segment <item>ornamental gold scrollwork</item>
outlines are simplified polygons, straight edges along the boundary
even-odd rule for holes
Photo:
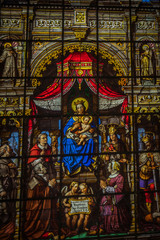
[[[137,123],[141,123],[141,121],[142,115],[140,115],[139,117],[138,115],[137,122]]]
[[[2,111],[0,111],[0,116],[4,116],[4,112]]]
[[[115,21],[107,20],[100,20],[99,22],[98,20],[99,28],[102,29],[110,29],[115,30],[120,29],[124,29],[124,21],[117,21],[113,20]],[[89,20],[89,24],[90,28],[95,28],[96,26],[96,20]]]
[[[81,31],[77,32],[75,31],[74,33],[76,38],[80,40],[85,38],[86,32],[87,31]]]
[[[151,121],[151,115],[148,115],[147,118],[148,121]]]
[[[42,43],[38,41],[39,42],[35,42],[34,46],[34,50],[36,50],[40,49],[43,45]]]
[[[58,28],[62,28],[62,20],[58,19],[37,19],[35,22],[35,27],[38,28],[43,28],[41,29],[49,28],[53,28],[51,29]],[[64,27],[66,28],[70,28],[70,27],[72,23],[73,22],[69,19],[65,19],[67,20],[64,20]]]
[[[2,125],[5,126],[11,127],[12,126],[16,126],[14,127],[21,128],[19,127],[23,124],[20,123],[23,121],[19,120],[15,119],[17,118],[10,118],[8,122],[6,118],[3,118],[1,122]]]
[[[19,128],[20,128],[21,125],[20,120],[14,119],[16,118],[12,118],[9,120],[13,120],[15,124],[16,127]]]
[[[32,87],[36,87],[41,85],[41,82],[36,79],[32,79]]]
[[[129,81],[127,81],[129,80],[125,78],[121,78],[118,82],[119,85],[122,86],[126,86]]]
[[[6,99],[2,97],[0,99],[0,106],[5,106],[6,104],[5,105]]]
[[[19,101],[18,97],[14,98],[15,97],[12,98],[8,97],[10,98],[5,98],[1,97],[0,100],[0,106],[3,107],[8,106],[6,107],[10,106],[14,106],[18,105]]]
[[[127,113],[132,113],[132,109],[131,108],[127,108]]]
[[[157,113],[155,112],[159,113],[159,107],[147,107],[149,108],[145,107],[141,107],[143,108],[140,108],[140,113]]]
[[[153,107],[149,110],[152,112],[159,113],[159,109],[155,107]]]
[[[140,111],[140,107],[136,107],[135,109],[134,107],[134,113],[138,113]]]
[[[20,110],[10,111],[0,111],[0,116],[5,116],[10,117],[15,116],[13,117],[19,116],[23,116],[23,110],[19,109]],[[28,116],[30,116],[32,111],[32,109],[26,109],[25,111],[25,115]]]
[[[2,119],[2,125],[5,126],[7,122],[6,118]]]
[[[18,115],[16,116],[23,116],[23,112],[24,111],[20,110],[19,111],[18,110],[16,114]]]
[[[32,109],[26,109],[25,111],[25,115],[28,116],[30,116],[32,111]]]
[[[142,123],[144,120],[144,118],[150,122],[151,122],[153,117],[155,118],[156,116],[156,118],[160,123],[160,115],[158,114],[151,114],[147,115],[145,114],[141,114],[143,115],[139,115],[137,118],[137,123]]]
[[[141,108],[140,111],[140,113],[147,113],[148,112],[148,108],[146,106],[145,108]]]
[[[158,104],[160,100],[160,96],[156,95],[142,95],[144,96],[139,96],[138,99],[138,103],[141,104]]]
[[[2,18],[1,21],[1,26],[0,27],[3,28],[12,28],[10,27],[14,28],[12,27],[16,28],[20,28],[21,26],[21,20],[19,19],[11,19],[7,18],[9,19],[5,18]]]
[[[7,111],[7,116],[16,116],[16,112],[14,111]]]
[[[137,24],[137,29],[145,30],[154,29],[155,29],[155,23],[156,22],[152,21],[146,20],[148,21],[138,21]]]
[[[57,59],[60,54],[62,54],[62,48],[51,53],[44,58],[39,64],[34,74],[35,77],[42,77],[43,75],[42,71],[46,70],[46,65],[52,64],[51,63],[52,58]],[[109,53],[105,50],[99,49],[99,53],[101,54],[103,59],[109,58],[107,59],[109,59],[108,63],[114,65],[113,68],[117,73],[116,75],[119,76],[123,76],[124,74],[122,67],[120,65],[118,60],[114,58],[114,56]],[[84,51],[89,52],[94,51],[94,52],[97,56],[97,47],[95,46],[91,46],[86,44],[82,45],[78,44],[74,44],[74,45],[65,46],[64,49],[63,54],[65,55],[68,50],[71,54],[72,53],[76,50],[77,51]],[[124,78],[119,82],[120,86],[122,84],[127,84],[127,80],[126,80]]]
[[[134,107],[133,112],[136,113],[159,113],[160,111],[160,107],[158,106],[156,107]],[[127,113],[132,113],[132,109],[133,108],[129,107],[125,110],[127,110]]]

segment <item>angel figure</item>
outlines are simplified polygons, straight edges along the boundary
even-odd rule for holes
[[[82,183],[79,185],[80,191],[80,195],[81,195],[83,196],[78,198],[82,200],[82,201],[84,200],[88,200],[88,202],[89,208],[94,205],[94,201],[92,197],[86,195],[91,195],[89,194],[93,193],[92,189],[88,187],[86,183]],[[89,229],[87,227],[89,219],[91,213],[91,209],[90,212],[82,213],[79,215],[79,218],[77,224],[77,232],[78,232],[82,224],[83,224],[83,228],[85,231],[89,231]]]
[[[63,200],[63,204],[65,208],[64,213],[65,211],[66,223],[66,224],[70,231],[74,230],[76,229],[76,225],[78,217],[78,216],[79,215],[75,214],[71,216],[69,213],[71,209],[71,205],[70,201],[74,199],[74,195],[75,197],[77,194],[79,185],[78,182],[72,182],[70,185],[70,190],[65,194],[66,198]],[[66,191],[66,186],[65,188],[64,186],[65,190],[64,188],[62,191]],[[73,196],[72,198],[69,197]]]

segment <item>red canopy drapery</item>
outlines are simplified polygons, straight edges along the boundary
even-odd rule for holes
[[[79,89],[83,80],[84,80],[90,89],[97,95],[97,83],[94,77],[92,76],[96,76],[97,68],[97,61],[90,53],[82,52],[74,52],[69,55],[63,62],[63,94],[66,94],[72,87],[76,81],[76,77],[80,77],[77,80],[79,84]],[[62,86],[62,64],[60,61],[57,65],[57,77],[54,81],[52,85],[47,89],[34,98],[31,102],[32,113],[34,117],[37,112],[36,106],[34,100],[38,106],[38,101],[44,101],[42,102],[48,101],[52,99],[57,99],[61,96]],[[122,99],[123,101],[121,109],[121,113],[126,113],[126,108],[128,103],[127,96],[118,93],[112,90],[108,87],[106,83],[102,84],[99,79],[99,88],[98,86],[99,93],[99,97],[104,99],[111,100],[115,100]],[[29,135],[31,135],[34,121],[30,119],[29,124]],[[128,115],[122,117],[127,127],[128,125]],[[100,74],[102,73],[103,63],[99,63],[99,70]],[[42,105],[41,107],[43,107],[43,103]]]
[[[84,52],[75,52],[71,54],[63,61],[63,76],[72,77],[78,77],[77,80],[79,84],[79,89],[81,89],[81,84],[83,80],[84,77],[91,77],[96,76],[97,72],[97,61],[90,53]],[[60,78],[62,75],[62,62],[58,62],[60,63],[57,63],[57,74]],[[99,63],[99,72],[101,75],[103,68],[103,63]]]

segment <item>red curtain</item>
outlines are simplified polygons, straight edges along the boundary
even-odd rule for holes
[[[62,79],[60,78],[55,79],[52,85],[47,89],[34,98],[32,101],[31,99],[32,116],[33,118],[29,120],[28,132],[30,136],[33,128],[33,124],[35,123],[34,117],[37,113],[37,109],[35,103],[33,102],[34,99],[36,100],[49,100],[51,99],[60,97],[62,89],[63,91],[63,95],[67,93],[72,87],[74,84],[76,80],[70,75],[71,78],[65,78],[63,81],[63,89],[62,86]],[[126,114],[127,113],[126,109],[128,105],[128,101],[127,96],[118,93],[112,90],[108,87],[106,83],[99,83],[99,88],[98,86],[99,93],[99,97],[111,100],[124,99],[121,109],[121,112],[124,113],[123,120],[125,123],[127,127],[128,125],[129,118]],[[76,60],[79,64],[80,61],[96,62],[96,61],[91,54],[89,56],[88,54],[83,52],[83,56],[84,57],[80,56],[81,53],[74,53],[69,55],[64,61],[64,63],[67,63],[71,58],[75,64]],[[89,88],[96,94],[97,94],[97,85],[96,81],[93,77],[93,72],[91,71],[89,77],[89,71],[84,70],[85,74],[87,71],[87,75],[85,79],[84,79]],[[75,71],[70,71],[70,74],[76,74],[77,70]],[[61,76],[63,72],[58,72],[57,76]],[[64,72],[64,76],[68,76],[67,72]],[[58,62],[59,68],[61,63],[59,63]],[[83,76],[85,76],[84,73]],[[70,65],[69,63],[68,66]],[[82,63],[81,66],[83,65]]]

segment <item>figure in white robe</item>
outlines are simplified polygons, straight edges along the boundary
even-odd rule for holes
[[[0,63],[4,62],[4,66],[2,76],[2,79],[3,77],[8,78],[16,77],[16,62],[15,64],[16,58],[16,54],[13,50],[10,43],[6,43],[4,47],[4,50],[1,56],[0,57]],[[3,83],[4,81],[9,83],[11,82],[7,80],[9,79],[4,79],[3,78]]]

